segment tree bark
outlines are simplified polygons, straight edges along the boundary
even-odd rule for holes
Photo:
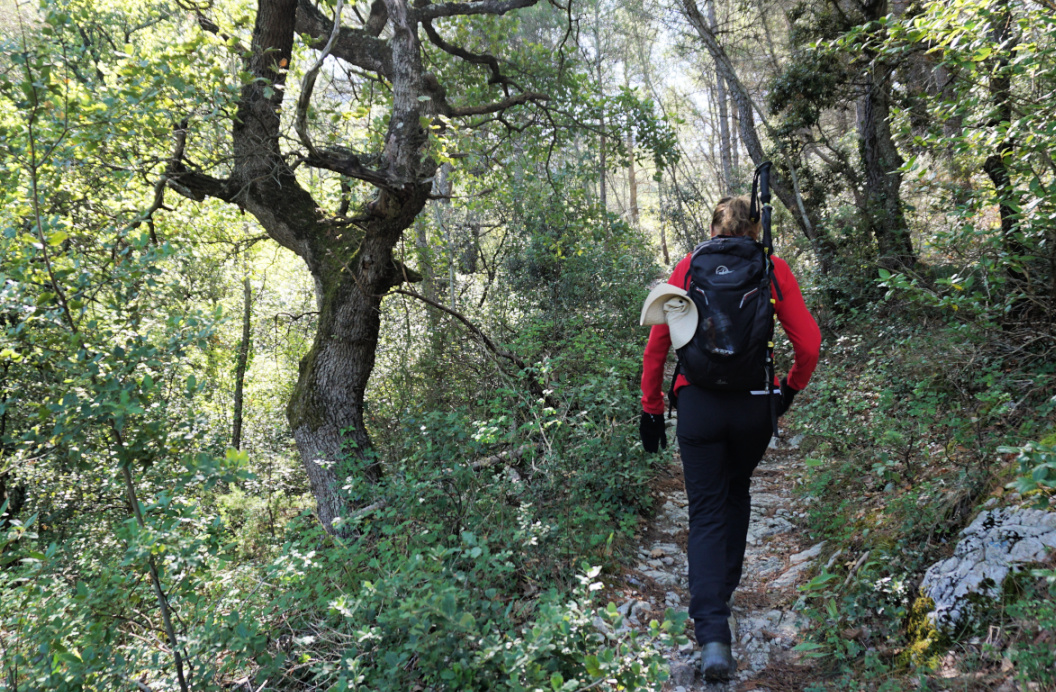
[[[724,196],[733,195],[733,183],[734,179],[732,167],[732,151],[729,124],[728,101],[726,82],[719,70],[715,70],[716,90],[720,139],[720,159],[722,168],[723,180],[722,191]],[[717,22],[715,10],[715,0],[705,0],[709,24],[713,33],[717,33]]]
[[[666,226],[661,222],[660,229],[660,239],[662,254],[664,262],[664,266],[666,267],[670,265],[670,259],[666,235]],[[1056,278],[1054,278],[1054,286],[1056,286]],[[1055,253],[1053,257],[1056,257]]]
[[[863,197],[865,219],[871,234],[876,240],[881,264],[890,268],[912,266],[916,260],[900,197],[902,176],[899,170],[903,163],[891,136],[889,98],[884,85],[876,82],[877,75],[871,72],[865,75],[866,86],[858,104],[858,123],[859,149],[866,181]]]
[[[876,239],[880,265],[894,269],[914,266],[916,259],[900,196],[902,177],[900,169],[904,162],[895,145],[890,129],[890,99],[887,82],[890,74],[886,67],[871,59],[863,75],[864,87],[858,101],[858,140],[865,180],[863,196],[865,221],[871,234]],[[864,21],[874,21],[884,16],[888,10],[886,0],[876,0],[861,6],[865,14]]]
[[[637,227],[639,223],[638,188],[635,153],[636,142],[633,124],[628,127],[626,142],[628,154],[628,186],[629,192],[628,217],[632,225]],[[623,73],[625,86],[629,91],[630,87],[629,73],[627,61],[624,61]]]
[[[236,363],[232,439],[231,445],[234,449],[241,450],[242,440],[244,388],[244,383],[250,349],[252,306],[252,289],[248,272],[243,280],[244,306],[242,326],[242,336]]]
[[[604,105],[600,107],[599,120],[599,201],[603,210],[608,210],[606,180],[608,167],[606,145],[606,117]],[[604,87],[601,56],[602,51],[601,42],[599,5],[595,4],[594,21],[595,67],[600,99],[604,100]]]
[[[599,200],[602,210],[608,210],[606,181],[608,164],[607,162],[606,139],[604,132],[606,125],[604,108],[602,108],[600,116],[599,126],[601,133],[599,137]]]
[[[1012,18],[1008,0],[1001,0],[997,7],[990,32],[997,56],[992,67],[988,88],[992,102],[993,116],[988,124],[992,128],[1009,128],[1012,118],[1010,56],[1016,41],[1012,33]],[[999,143],[997,149],[984,160],[983,169],[993,184],[998,198],[1003,248],[1009,256],[1021,256],[1027,253],[1027,249],[1018,237],[1018,217],[1014,207],[1019,206],[1019,197],[1013,185],[1007,162],[1015,154],[1015,139],[1006,134]],[[1026,278],[1022,272],[1010,266],[1007,270],[1008,276],[1016,283],[1025,282]]]
[[[737,109],[730,109],[730,127],[729,129],[731,141],[731,166],[733,171],[739,171],[739,163],[740,141],[738,133],[740,129],[738,120]]]

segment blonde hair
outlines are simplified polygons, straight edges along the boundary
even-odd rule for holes
[[[720,200],[714,211],[711,223],[712,233],[716,235],[739,236],[746,236],[758,241],[760,226],[758,221],[753,222],[750,218],[750,197],[745,195],[734,197],[725,197]]]

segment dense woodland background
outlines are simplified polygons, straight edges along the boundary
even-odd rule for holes
[[[787,479],[811,500],[807,529],[835,549],[871,556],[809,583],[798,606],[813,620],[803,652],[815,662],[814,689],[981,689],[998,678],[1055,690],[1053,570],[1019,576],[982,621],[952,640],[927,629],[915,584],[983,501],[1011,490],[1045,505],[1056,487],[1056,5],[1002,0],[923,3],[846,0],[477,0],[462,2],[259,0],[6,0],[0,6],[0,503],[0,685],[9,690],[336,689],[634,689],[660,686],[665,675],[660,642],[683,635],[685,616],[673,612],[648,635],[602,642],[590,622],[652,507],[649,483],[671,454],[645,455],[637,438],[639,358],[648,332],[636,323],[645,292],[703,237],[713,205],[723,194],[748,192],[755,164],[774,160],[776,252],[791,263],[825,335],[822,366],[785,423],[805,434],[803,475]],[[950,652],[978,676],[945,679],[934,670]]]

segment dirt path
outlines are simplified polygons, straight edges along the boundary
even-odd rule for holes
[[[796,596],[795,587],[806,581],[823,546],[810,544],[797,525],[803,513],[791,491],[791,472],[799,462],[794,439],[773,444],[754,474],[752,485],[752,513],[742,582],[734,596],[731,622],[738,673],[729,684],[706,684],[699,674],[699,647],[692,643],[668,654],[672,677],[665,689],[678,692],[741,690],[767,690],[774,692],[802,689],[810,674],[791,649],[800,642],[799,631],[804,622],[792,609]],[[686,548],[688,517],[680,463],[677,458],[656,483],[660,509],[639,543],[639,563],[625,577],[624,600],[619,607],[631,626],[642,626],[669,607],[684,610],[688,605]]]

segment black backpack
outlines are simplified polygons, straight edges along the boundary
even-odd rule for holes
[[[773,344],[776,315],[771,293],[772,283],[780,296],[780,290],[773,278],[769,161],[757,167],[752,190],[751,215],[754,221],[762,217],[763,241],[758,242],[750,238],[720,236],[701,243],[693,252],[684,288],[695,303],[698,314],[697,330],[689,342],[677,350],[678,362],[670,393],[673,408],[677,405],[674,390],[675,381],[680,373],[692,384],[705,389],[724,391],[767,391],[770,397],[772,420],[776,436],[776,400],[773,396],[774,367]]]
[[[720,236],[700,244],[694,251],[684,287],[694,302],[698,313],[698,325],[693,338],[677,351],[680,372],[690,383],[706,389],[725,391],[765,391],[770,373],[770,356],[774,322],[774,307],[771,301],[771,279],[765,250],[761,244],[747,237],[726,237]]]

